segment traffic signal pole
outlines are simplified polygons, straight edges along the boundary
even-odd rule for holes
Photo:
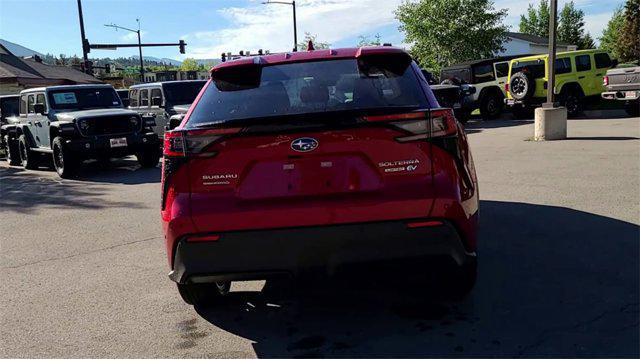
[[[81,0],[77,0],[78,12],[80,27],[81,37],[83,52],[83,72],[90,74],[91,71],[88,65],[88,55],[89,49],[87,46],[88,41],[86,40],[85,33],[82,8]]]

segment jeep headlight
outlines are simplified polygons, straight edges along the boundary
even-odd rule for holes
[[[89,128],[89,124],[86,120],[83,120],[79,121],[78,125],[81,131],[86,132]]]
[[[138,117],[135,116],[131,116],[130,119],[129,119],[132,126],[132,127],[136,128],[138,127],[140,122]]]

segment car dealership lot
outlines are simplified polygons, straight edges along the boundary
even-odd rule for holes
[[[235,283],[230,298],[218,307],[194,308],[183,303],[167,274],[168,270],[159,218],[160,169],[140,169],[133,158],[113,162],[110,169],[90,162],[79,180],[60,180],[52,170],[26,171],[0,163],[0,254],[3,277],[0,354],[4,357],[155,357],[208,355],[212,357],[355,356],[544,356],[638,356],[638,326],[640,190],[640,120],[613,111],[589,113],[589,117],[569,121],[569,140],[539,143],[528,140],[533,134],[532,121],[470,122],[467,127],[480,183],[481,213],[479,282],[469,298],[461,302],[442,301],[403,281],[406,292],[379,285],[320,288],[299,296],[258,295],[263,282]]]

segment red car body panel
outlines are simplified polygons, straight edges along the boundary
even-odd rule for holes
[[[394,220],[443,219],[451,223],[460,234],[466,252],[476,252],[476,235],[478,223],[478,191],[474,165],[463,128],[458,123],[456,144],[460,159],[428,140],[401,142],[396,140],[407,133],[390,127],[378,126],[272,134],[239,134],[229,131],[198,156],[178,159],[174,169],[167,169],[168,160],[163,161],[163,187],[165,191],[161,213],[168,260],[172,267],[178,242],[187,237],[239,231],[321,226]],[[350,58],[373,54],[396,54],[404,51],[387,46],[355,49],[322,50],[250,57],[218,64],[211,73],[235,66],[265,65]],[[313,137],[319,144],[316,150],[303,153],[295,152],[290,144],[298,138]],[[432,108],[439,107],[417,66],[413,64],[412,69],[420,79],[426,97]],[[214,85],[209,80],[176,131],[184,131],[191,115],[207,88]],[[164,173],[172,173],[169,180]],[[402,166],[405,170],[395,171]]]

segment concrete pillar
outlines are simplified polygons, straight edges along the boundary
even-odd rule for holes
[[[535,109],[535,131],[534,138],[536,141],[555,140],[566,139],[567,135],[567,111],[565,107],[549,108],[540,107]]]

